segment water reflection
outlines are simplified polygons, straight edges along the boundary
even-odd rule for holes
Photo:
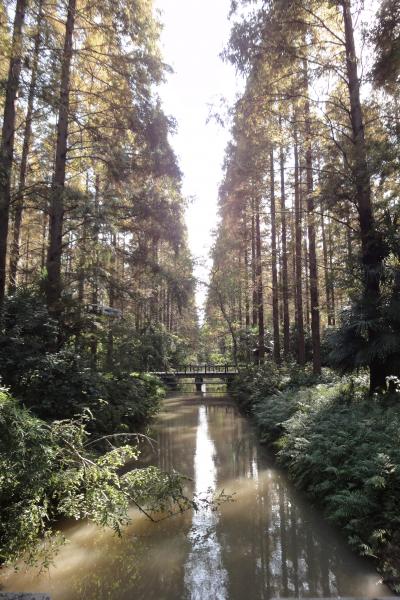
[[[133,510],[133,522],[121,538],[87,524],[74,525],[69,532],[70,543],[62,549],[49,573],[37,576],[36,572],[3,573],[1,580],[4,591],[45,591],[51,594],[53,600],[166,600],[191,599],[252,600],[277,597],[373,596],[388,595],[388,590],[378,583],[378,578],[369,563],[354,556],[343,542],[318,515],[291,487],[284,474],[275,467],[270,456],[260,448],[247,421],[242,418],[226,397],[205,398],[199,395],[192,398],[183,396],[169,399],[152,435],[157,441],[156,452],[148,446],[144,448],[144,460],[168,470],[172,467],[193,478],[195,492],[224,489],[228,493],[235,493],[236,502],[222,505],[217,513],[209,511],[182,515],[155,525]]]
[[[226,589],[227,573],[222,564],[221,547],[219,543],[216,528],[218,521],[218,516],[216,511],[207,508],[193,514],[192,525],[188,538],[191,544],[191,549],[185,565],[185,582],[188,593],[188,597],[192,600],[208,600],[212,597],[216,600],[224,600],[228,597]],[[196,451],[194,459],[195,487],[195,493],[211,499],[212,495],[216,490],[216,482],[215,447],[209,435],[206,407],[202,405],[199,410],[199,421],[196,439]],[[208,490],[207,494],[204,496],[204,490]]]

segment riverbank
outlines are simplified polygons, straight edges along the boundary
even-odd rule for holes
[[[379,583],[379,577],[370,563],[354,554],[335,531],[289,482],[283,469],[277,468],[270,452],[260,446],[255,432],[248,419],[241,415],[233,401],[225,395],[168,394],[149,433],[153,443],[145,445],[141,458],[142,465],[154,465],[163,471],[181,473],[187,476],[187,493],[200,498],[218,496],[223,489],[234,501],[194,511],[189,510],[155,523],[132,506],[130,510],[131,521],[118,537],[108,529],[99,528],[85,522],[71,524],[65,532],[70,542],[61,548],[48,571],[38,575],[37,569],[4,572],[0,583],[6,591],[47,591],[53,600],[96,600],[100,597],[115,600],[123,598],[172,600],[188,598],[232,600],[281,598],[332,597],[376,598],[389,596],[389,589]]]
[[[183,480],[178,474],[165,472],[153,467],[143,468],[136,462],[140,454],[138,447],[139,436],[136,432],[150,420],[160,408],[160,400],[164,393],[158,381],[146,376],[142,379],[133,375],[124,396],[114,397],[113,403],[100,399],[97,404],[81,406],[81,413],[61,420],[42,419],[11,396],[6,388],[0,388],[0,565],[22,561],[28,564],[48,566],[66,538],[57,531],[60,522],[67,518],[76,521],[85,519],[119,533],[130,520],[129,510],[132,503],[148,512],[162,510],[166,513],[176,503],[192,505],[183,494]],[[122,469],[129,462],[130,470]]]
[[[310,373],[302,371],[280,371],[267,367],[260,370],[252,370],[242,373],[232,385],[230,392],[241,408],[253,417],[257,425],[261,441],[274,448],[279,463],[285,467],[296,486],[323,509],[325,516],[345,533],[349,543],[359,554],[373,558],[381,575],[394,592],[400,593],[400,511],[398,501],[400,490],[400,407],[398,394],[368,396],[367,383],[363,378],[338,379],[333,373],[326,371],[316,380]]]

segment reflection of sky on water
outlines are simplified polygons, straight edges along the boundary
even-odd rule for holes
[[[150,436],[157,441],[153,446],[143,445],[143,464],[155,464],[168,471],[173,468],[193,479],[194,492],[202,494],[209,488],[235,495],[234,502],[222,504],[217,512],[201,511],[193,515],[189,512],[156,524],[132,510],[133,521],[121,538],[88,524],[78,523],[68,529],[69,544],[63,547],[49,571],[37,576],[37,570],[0,573],[0,591],[48,592],[53,600],[228,600],[269,600],[274,597],[289,598],[321,598],[331,596],[376,597],[389,595],[389,591],[381,584],[372,564],[356,557],[309,503],[295,491],[282,471],[276,468],[271,456],[260,447],[248,421],[242,418],[227,397],[176,396],[167,400]],[[188,494],[193,487],[188,484]]]
[[[212,598],[216,600],[224,600],[228,598],[226,589],[227,573],[222,564],[221,547],[217,537],[216,527],[219,518],[218,513],[206,508],[193,513],[192,526],[188,536],[192,546],[185,565],[185,585],[187,586],[188,596],[191,600],[208,600]],[[206,408],[202,405],[199,409],[199,421],[196,438],[196,448],[194,460],[195,493],[203,495],[205,490],[209,490],[209,497],[216,490],[215,446],[210,437],[208,426]]]

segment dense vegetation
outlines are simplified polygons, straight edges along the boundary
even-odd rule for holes
[[[322,505],[329,517],[347,531],[351,543],[363,553],[378,558],[381,571],[396,584],[399,573],[399,443],[398,379],[400,372],[400,217],[399,8],[397,0],[380,0],[373,15],[368,4],[353,0],[232,0],[232,35],[224,54],[245,81],[244,92],[231,110],[232,138],[228,146],[219,197],[220,219],[214,244],[205,322],[200,337],[194,299],[193,263],[186,238],[180,168],[169,141],[176,124],[163,110],[157,90],[167,70],[158,47],[160,28],[151,0],[78,1],[0,0],[0,374],[0,556],[0,562],[20,558],[47,558],[56,542],[53,531],[59,518],[87,518],[118,530],[127,521],[130,502],[150,511],[193,506],[183,495],[182,477],[152,469],[134,469],[122,476],[124,462],[138,458],[134,435],[156,413],[163,391],[159,381],[147,373],[197,359],[232,361],[242,368],[232,391],[241,405],[257,419],[263,441],[277,444],[279,458],[299,486]],[[356,373],[361,378],[338,380],[338,374]]]
[[[286,466],[297,485],[324,508],[326,514],[346,532],[350,543],[365,555],[378,557],[380,569],[396,589],[400,589],[399,511],[398,506],[400,459],[398,451],[400,421],[398,379],[400,364],[400,264],[399,241],[400,124],[398,99],[400,18],[398,1],[384,0],[373,5],[355,0],[320,1],[308,0],[236,0],[231,2],[233,26],[224,58],[233,64],[245,81],[245,90],[231,111],[231,140],[226,150],[225,169],[219,196],[220,220],[212,253],[213,262],[204,330],[208,358],[222,356],[240,366],[240,373],[231,390],[241,407],[256,418],[263,442],[276,445],[279,461]]]
[[[398,225],[399,217],[399,176],[398,47],[398,3],[385,0],[376,16],[366,4],[344,0],[333,2],[306,0],[242,1],[232,2],[233,31],[225,56],[245,78],[245,90],[232,110],[232,138],[226,150],[225,171],[219,197],[221,217],[213,250],[213,264],[207,310],[207,330],[212,351],[230,355],[235,362],[262,362],[268,354],[277,364],[295,359],[300,366],[311,361],[316,375],[325,363],[346,372],[365,367],[369,370],[371,392],[387,385],[386,377],[398,375],[400,342],[399,318],[400,282]]]
[[[400,486],[400,456],[399,447],[400,413],[398,381],[395,382],[395,390],[385,395],[370,397],[366,377],[337,378],[333,373],[325,370],[318,379],[311,372],[265,367],[259,370],[252,370],[242,376],[233,384],[232,393],[244,410],[253,416],[263,441],[276,449],[278,461],[287,468],[292,479],[314,502],[323,508],[328,518],[343,529],[351,545],[363,555],[377,559],[377,567],[394,590],[400,591],[400,550],[398,497]]]
[[[164,391],[159,381],[145,372],[160,370],[191,356],[197,335],[192,261],[187,245],[180,169],[169,141],[175,122],[163,112],[157,89],[167,70],[158,48],[160,26],[151,1],[90,3],[73,0],[51,3],[46,0],[18,0],[14,3],[0,2],[0,110],[2,114],[0,148],[0,380],[2,387],[0,403],[0,561],[34,557],[42,540],[54,541],[50,533],[60,517],[88,518],[118,530],[127,519],[129,502],[155,508],[177,500],[184,502],[180,477],[153,470],[134,469],[120,477],[120,466],[137,457],[135,433],[141,430],[158,409]]]
[[[154,467],[144,468],[132,468],[121,477],[120,470],[127,460],[135,461],[139,454],[133,444],[114,447],[105,454],[95,452],[94,439],[90,436],[87,425],[93,419],[89,412],[78,419],[46,422],[35,417],[28,410],[23,408],[4,390],[0,390],[0,512],[0,562],[13,561],[22,558],[33,564],[47,564],[62,539],[61,534],[54,536],[54,529],[60,518],[90,519],[101,526],[111,526],[118,534],[130,518],[129,507],[133,504],[148,512],[173,510],[174,503],[178,501],[181,511],[192,504],[183,494],[183,477],[173,473],[164,473]]]

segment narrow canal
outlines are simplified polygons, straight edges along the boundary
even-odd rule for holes
[[[216,511],[208,510],[185,514],[154,524],[141,515],[133,513],[134,519],[121,538],[88,524],[77,524],[67,532],[71,542],[61,549],[49,571],[38,575],[36,571],[11,573],[3,581],[4,591],[44,591],[50,593],[53,600],[254,600],[277,597],[378,596],[390,595],[369,563],[353,555],[344,542],[294,490],[283,473],[275,467],[271,456],[259,445],[248,421],[239,415],[235,406],[224,396],[216,397],[177,395],[166,401],[152,434],[158,443],[145,459],[167,470],[173,468],[193,478],[194,490],[199,493],[224,489],[228,493],[236,494],[234,502],[225,503]]]

